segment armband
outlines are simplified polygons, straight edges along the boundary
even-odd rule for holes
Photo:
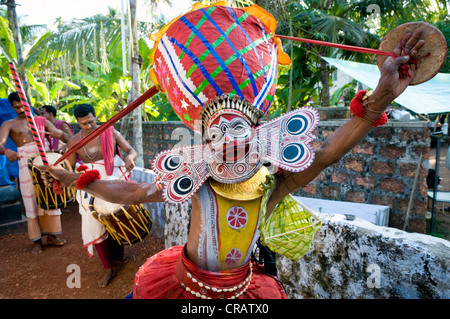
[[[350,103],[350,108],[354,115],[370,123],[374,127],[382,126],[386,124],[388,120],[387,115],[384,111],[382,112],[372,109],[370,106],[371,103],[376,102],[373,100],[368,102],[368,97],[371,95],[365,90],[361,90],[357,92],[357,93]],[[366,109],[374,113],[377,113],[381,115],[378,119],[374,120],[369,118],[366,114]]]
[[[80,190],[85,188],[88,185],[96,180],[102,179],[101,178],[101,176],[98,170],[92,169],[93,170],[89,170],[82,174],[81,174],[76,183],[76,189]]]

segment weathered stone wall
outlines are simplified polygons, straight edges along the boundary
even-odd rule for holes
[[[361,219],[349,221],[342,215],[318,214],[323,223],[321,230],[316,234],[310,251],[299,261],[295,262],[279,255],[277,263],[280,278],[286,288],[289,297],[294,299],[315,298],[402,298],[408,299],[423,298],[439,298],[446,299],[450,298],[450,241],[422,234],[409,233],[388,227],[377,226]]]
[[[310,298],[450,298],[450,242],[442,239],[422,234],[405,232],[395,228],[378,226],[359,218],[352,221],[346,220],[344,215],[337,214],[317,213],[322,222],[322,227],[315,235],[311,250],[299,261],[292,261],[278,254],[277,265],[280,277],[287,291],[289,298],[297,299]],[[182,205],[161,204],[156,207],[153,227],[162,231],[166,248],[176,245],[183,245],[187,242],[190,217],[190,202]],[[150,176],[138,178],[143,181],[154,179],[154,173],[145,169],[142,173]]]

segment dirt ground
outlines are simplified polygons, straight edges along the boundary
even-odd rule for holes
[[[101,289],[96,282],[104,273],[103,267],[95,251],[93,258],[89,257],[82,243],[81,234],[81,216],[78,212],[78,204],[72,203],[62,212],[61,219],[63,232],[61,237],[67,240],[66,244],[60,247],[52,246],[46,246],[40,254],[34,254],[30,252],[32,244],[28,237],[27,233],[21,233],[5,235],[0,237],[0,299],[123,299],[131,292],[135,274],[140,266],[151,256],[164,248],[164,241],[148,235],[143,241],[131,246],[126,246],[124,253],[128,263],[116,265],[118,272],[107,287]],[[70,265],[79,265],[81,288],[69,288],[67,284],[68,278],[70,284],[75,283],[72,279],[76,271]]]
[[[73,203],[63,210],[62,221],[63,233],[61,237],[68,241],[63,247],[46,246],[41,254],[32,254],[30,250],[32,245],[26,233],[20,233],[0,236],[0,299],[123,299],[131,292],[135,274],[140,266],[151,256],[164,248],[164,241],[148,235],[144,241],[125,248],[125,256],[129,261],[125,264],[117,265],[118,274],[114,277],[108,286],[101,289],[96,282],[103,275],[104,270],[96,253],[91,259],[83,248],[81,236],[81,217],[78,212],[78,204]],[[450,240],[450,212],[441,211],[442,203],[437,203],[436,210],[435,235]],[[447,149],[447,145],[442,146],[440,160],[440,170],[439,174],[442,179],[441,185],[444,191],[450,191],[450,170],[444,167]],[[67,284],[68,278],[75,273],[70,265],[78,265],[80,270],[81,288],[69,288]],[[433,148],[430,157],[430,162],[434,169],[435,161],[435,152]],[[444,208],[450,205],[445,203]]]

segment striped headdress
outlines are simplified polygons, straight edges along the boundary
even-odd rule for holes
[[[255,125],[260,117],[267,113],[273,100],[276,88],[278,63],[289,64],[291,59],[281,50],[281,41],[274,36],[276,21],[272,16],[257,5],[244,8],[229,8],[226,2],[221,1],[209,6],[205,6],[198,3],[194,4],[192,11],[177,18],[150,37],[155,43],[151,56],[153,67],[150,73],[153,82],[167,97],[169,102],[178,116],[187,126],[196,131],[201,131],[202,122],[205,126],[208,118],[221,109],[226,108],[240,109]]]

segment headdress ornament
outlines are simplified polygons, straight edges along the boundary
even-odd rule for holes
[[[217,136],[211,143],[172,149],[159,153],[152,162],[152,168],[158,175],[157,184],[168,203],[181,203],[189,199],[209,177],[218,182],[230,185],[246,181],[259,172],[263,164],[269,162],[288,171],[299,172],[308,167],[314,159],[314,153],[309,144],[314,138],[313,132],[319,121],[318,112],[310,106],[289,113],[261,125],[258,120],[267,113],[273,100],[276,88],[278,64],[290,64],[290,58],[281,50],[281,41],[274,35],[276,24],[274,17],[256,5],[246,8],[229,8],[226,2],[221,1],[207,7],[196,2],[191,11],[173,20],[150,38],[156,42],[151,54],[153,68],[150,73],[154,85],[166,95],[175,112],[188,127],[198,132],[217,132]],[[247,127],[251,124],[255,126],[250,134],[246,128],[240,135],[238,126]],[[228,135],[228,130],[233,130],[233,135]],[[243,123],[243,114],[248,124]]]
[[[278,63],[289,64],[291,59],[281,50],[281,41],[274,35],[276,22],[272,15],[256,5],[244,8],[231,8],[223,0],[207,6],[195,2],[191,11],[173,20],[150,38],[156,42],[151,57],[153,67],[150,73],[152,81],[160,91],[164,92],[177,115],[188,127],[196,131],[201,131],[201,123],[205,124],[209,116],[222,107],[222,101],[233,102],[228,104],[245,111],[244,112],[255,125],[258,119],[268,112],[275,93],[278,67]]]

